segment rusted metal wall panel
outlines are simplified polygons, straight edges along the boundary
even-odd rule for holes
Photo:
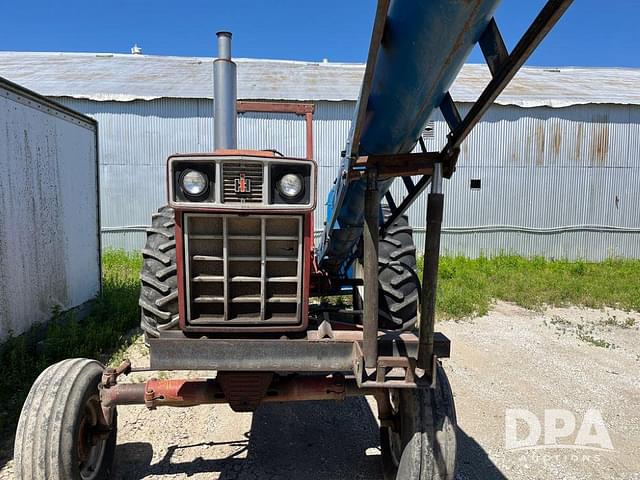
[[[553,258],[600,260],[611,257],[640,258],[640,217],[635,206],[640,203],[640,143],[640,107],[633,105],[578,105],[557,109],[545,107],[527,108],[494,105],[463,145],[457,171],[451,180],[445,182],[445,206],[443,250],[449,253],[473,256],[506,253]],[[422,243],[427,198],[422,198],[409,210],[410,221],[418,230],[418,245]],[[436,118],[434,139],[429,141],[428,148],[436,148],[444,143],[447,128],[441,118]],[[475,190],[470,188],[471,179],[481,180],[481,189]],[[460,108],[463,115],[470,106],[463,103]]]
[[[580,226],[618,227],[632,231],[640,227],[640,218],[632,205],[638,204],[638,182],[640,178],[640,106],[591,104],[557,108],[544,107],[528,108],[494,105],[463,146],[457,172],[445,185],[446,192],[443,249],[450,253],[473,256],[510,252],[528,256],[537,255],[598,260],[610,256],[640,257],[640,233],[626,233],[605,228],[600,231],[580,232]],[[139,231],[149,222],[150,214],[164,202],[164,162],[169,154],[181,151],[207,151],[212,149],[213,105],[209,99],[166,99],[143,102],[100,102],[64,98],[63,102],[100,120],[101,132],[103,238],[105,246],[139,250],[145,235]],[[317,102],[314,117],[314,156],[319,166],[317,210],[315,214],[315,230],[321,230],[327,212],[324,202],[333,182],[341,150],[347,137],[355,103],[345,102]],[[239,146],[249,148],[275,148],[287,155],[304,156],[304,118],[293,115],[252,113],[241,116],[239,126]],[[427,199],[423,195],[408,212],[420,248],[422,244]],[[437,150],[444,144],[447,129],[441,115],[435,114],[433,138],[426,141],[429,150]],[[510,231],[480,231],[486,226],[510,226]],[[574,231],[550,233],[548,228],[574,226]],[[481,190],[470,190],[470,179],[481,179]],[[403,184],[398,183],[391,188],[398,198],[404,191]],[[514,227],[524,227],[528,233],[518,233]],[[463,113],[469,108],[469,104],[459,104]]]
[[[23,333],[34,323],[49,320],[54,308],[65,310],[81,305],[93,298],[100,290],[100,270],[98,221],[96,124],[90,119],[64,112],[51,103],[13,85],[0,81],[0,341],[9,335]]]

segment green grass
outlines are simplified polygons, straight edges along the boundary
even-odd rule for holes
[[[110,363],[111,358],[117,359],[118,353],[123,351],[133,339],[126,334],[140,323],[137,304],[139,290],[138,279],[141,263],[140,257],[118,252],[106,252],[103,257],[103,291],[91,307],[90,314],[80,321],[74,313],[60,313],[58,309],[54,309],[54,319],[45,326],[38,324],[25,334],[10,338],[0,346],[0,364],[3,370],[0,376],[0,435],[10,435],[15,427],[20,410],[32,383],[43,369],[61,359],[77,357],[96,358],[106,363]]]
[[[438,288],[437,309],[439,318],[452,318],[471,317],[486,314],[494,300],[508,301],[528,309],[538,310],[546,306],[561,306],[572,305],[599,308],[606,306],[629,310],[640,311],[640,260],[609,260],[599,263],[576,261],[552,261],[541,258],[526,259],[518,256],[502,255],[490,259],[483,257],[472,259],[461,257],[443,257],[440,264]],[[420,270],[423,264],[419,261]]]

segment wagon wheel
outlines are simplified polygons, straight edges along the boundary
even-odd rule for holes
[[[22,409],[15,440],[14,455],[17,479],[26,480],[101,480],[110,478],[116,442],[116,411],[112,414],[110,426],[105,425],[98,389],[104,368],[98,361],[83,359],[70,359],[62,361],[47,368],[34,383]]]
[[[456,413],[450,386],[443,368],[438,364],[437,371],[436,386],[432,388],[406,389],[395,389],[389,391],[393,417],[393,426],[385,426],[381,428],[381,443],[382,457],[385,480],[453,480],[455,476],[456,448]]]

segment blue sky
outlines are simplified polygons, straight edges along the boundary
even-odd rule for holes
[[[0,16],[0,50],[37,51],[74,51],[128,53],[133,43],[138,43],[146,54],[192,56],[215,56],[214,35],[216,30],[227,29],[234,33],[234,55],[240,57],[291,59],[319,61],[327,57],[330,61],[363,62],[366,57],[375,4],[374,0],[261,0],[181,0],[101,0],[37,1],[4,1]],[[575,0],[570,10],[529,61],[531,65],[556,66],[568,65],[640,67],[640,0]],[[545,2],[541,0],[503,0],[496,16],[508,46],[512,47]],[[471,62],[482,62],[482,55],[476,49],[470,58]]]

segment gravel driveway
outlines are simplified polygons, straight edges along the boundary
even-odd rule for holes
[[[488,316],[471,321],[438,323],[438,327],[452,339],[452,358],[444,362],[455,394],[459,423],[459,479],[640,479],[640,315],[611,310],[556,309],[535,313],[506,304],[498,304]],[[262,406],[254,415],[233,413],[227,406],[204,406],[186,409],[165,409],[149,412],[143,407],[121,407],[115,479],[299,479],[308,480],[341,479],[382,479],[375,409],[366,400],[353,398],[341,403],[318,402]],[[614,450],[574,449],[575,433],[557,441],[562,445],[544,449],[544,430],[536,448],[514,451],[505,448],[505,415],[508,409],[527,409],[544,424],[544,410],[559,409],[575,416],[578,429],[587,410],[599,411]],[[146,360],[144,347],[137,343],[128,352],[138,366]],[[0,478],[12,478],[11,462],[0,469]]]

